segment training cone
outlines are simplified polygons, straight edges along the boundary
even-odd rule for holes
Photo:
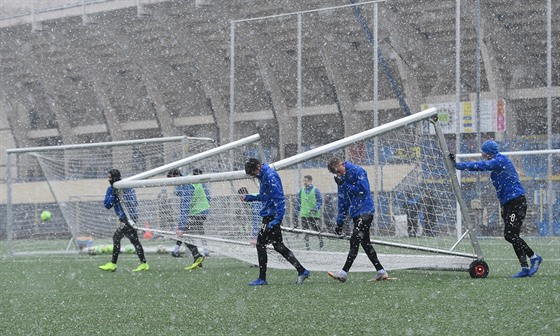
[[[143,235],[144,239],[151,239],[153,238],[153,234],[151,232],[145,231]],[[145,228],[148,229],[149,229],[149,226],[147,222],[145,224]]]

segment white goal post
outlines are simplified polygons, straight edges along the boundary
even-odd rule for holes
[[[323,192],[325,200],[323,205],[321,223],[324,228],[320,232],[291,227],[297,222],[291,212],[294,208],[295,195],[286,193],[286,214],[283,225],[285,243],[292,249],[303,264],[311,270],[332,270],[343,265],[348,249],[348,242],[333,235],[330,226],[336,215],[332,202],[336,187],[331,175],[325,168],[329,158],[335,155],[365,167],[371,183],[376,179],[381,181],[379,190],[371,189],[376,195],[376,216],[372,231],[382,263],[389,269],[422,268],[449,269],[469,269],[473,262],[483,260],[474,229],[469,223],[469,218],[464,218],[467,230],[457,225],[461,195],[455,173],[449,174],[447,166],[447,145],[430,131],[430,127],[438,126],[431,120],[438,112],[432,108],[285,159],[270,164],[281,175],[285,191],[294,189],[293,182],[294,176],[313,175],[314,184]],[[134,188],[156,194],[163,188],[188,184],[206,184],[212,197],[210,211],[204,225],[204,233],[187,234],[185,238],[195,244],[206,246],[215,252],[256,264],[256,252],[249,242],[254,238],[251,223],[255,213],[242,201],[236,191],[245,186],[249,193],[258,192],[258,185],[242,169],[175,178],[157,179],[129,179],[115,183],[116,188]],[[353,266],[352,271],[367,271],[372,269],[372,264],[360,253]],[[407,222],[406,195],[411,195],[415,198],[416,208]],[[270,258],[269,267],[286,268],[292,267],[280,258]],[[155,211],[157,205],[144,203],[142,211],[148,213]],[[246,161],[250,156],[236,158],[236,162]],[[378,161],[372,157],[375,152],[381,153]],[[415,231],[410,231],[407,225],[412,225]],[[173,230],[161,230],[172,235]],[[306,167],[297,172],[302,163]],[[175,161],[174,166],[181,165]]]
[[[9,255],[20,253],[68,252],[87,247],[93,243],[109,243],[116,226],[116,217],[113,211],[107,211],[103,206],[103,199],[107,185],[107,170],[114,168],[119,169],[124,177],[138,173],[215,148],[214,139],[182,136],[172,137],[70,145],[7,149],[6,156],[7,223],[6,227],[7,251]],[[52,220],[41,222],[40,213],[45,210],[52,212]],[[139,198],[143,198],[143,193],[139,190]]]

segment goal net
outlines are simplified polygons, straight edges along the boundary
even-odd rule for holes
[[[452,184],[455,175],[450,175],[447,170],[444,143],[429,131],[434,126],[428,119],[436,114],[435,109],[431,109],[270,164],[281,176],[286,197],[286,212],[283,223],[284,241],[306,268],[313,270],[336,270],[344,264],[349,247],[347,239],[341,239],[333,234],[333,227],[336,221],[336,185],[326,166],[329,159],[335,155],[366,168],[377,208],[371,232],[382,263],[388,269],[423,268],[466,269],[473,260],[482,258],[474,232],[464,228],[458,214],[457,197]],[[258,181],[248,178],[241,166],[250,156],[235,156],[235,166],[240,168],[221,172],[174,178],[163,178],[164,169],[159,169],[159,175],[145,179],[136,177],[116,183],[115,188],[135,188],[147,194],[157,195],[166,189],[169,196],[177,186],[198,184],[205,185],[210,194],[210,208],[201,230],[187,230],[184,240],[217,253],[257,264],[256,250],[253,246],[256,230],[255,226],[260,224],[258,213],[259,205],[243,203],[237,191],[245,187],[248,193],[258,193]],[[321,191],[323,200],[320,220],[322,229],[318,232],[298,228],[297,193],[304,175],[311,175],[315,186]],[[172,237],[180,212],[180,203],[176,196],[169,198],[167,211],[162,212],[156,196],[140,203],[140,212],[152,217],[156,214],[165,215],[170,225],[147,229],[139,229],[159,235]],[[374,269],[366,256],[360,252],[351,271],[366,271]],[[293,267],[275,252],[269,254],[269,267],[288,268]],[[346,227],[347,233],[352,229],[350,221]],[[175,162],[173,167],[181,167],[181,162]]]
[[[173,162],[216,147],[212,138],[172,137],[63,146],[11,149],[7,151],[8,220],[7,229],[8,253],[48,252],[86,250],[96,245],[110,244],[112,235],[117,227],[117,219],[113,210],[104,209],[103,201],[108,184],[107,173],[109,169],[116,168],[120,170],[123,178]],[[45,210],[51,212],[52,220],[41,222],[40,213]],[[138,195],[140,199],[153,196],[138,189]]]

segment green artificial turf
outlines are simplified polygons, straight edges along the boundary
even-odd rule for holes
[[[211,256],[204,261],[204,270],[184,271],[184,267],[191,262],[191,258],[172,258],[168,255],[148,254],[149,272],[132,273],[138,262],[135,255],[122,254],[116,272],[103,272],[96,267],[110,260],[109,255],[64,255],[33,257],[4,257],[0,262],[0,334],[5,335],[303,335],[560,335],[560,249],[558,240],[538,239],[529,242],[545,259],[541,269],[533,278],[511,279],[511,275],[519,270],[511,247],[502,239],[480,241],[491,269],[487,279],[473,279],[465,272],[417,270],[391,271],[394,281],[368,282],[372,273],[350,273],[347,283],[340,283],[328,277],[325,272],[315,271],[303,285],[295,285],[296,270],[268,270],[268,286],[251,287],[246,284],[257,277],[259,269],[233,259]],[[345,260],[338,260],[335,270],[340,268]]]

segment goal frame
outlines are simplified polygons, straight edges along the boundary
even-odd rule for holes
[[[208,141],[214,143],[214,139],[202,137],[175,136],[168,137],[130,140],[123,140],[111,142],[105,142],[67,145],[20,148],[6,149],[6,189],[7,193],[6,198],[6,205],[7,209],[6,216],[6,228],[7,256],[14,256],[13,243],[13,223],[14,219],[13,210],[13,176],[12,167],[18,162],[12,162],[13,155],[21,155],[45,152],[55,150],[61,151],[75,149],[83,149],[105,147],[115,147],[129,145],[134,145],[162,143],[180,142],[182,147],[189,140],[195,140]],[[61,206],[53,189],[52,183],[47,179],[45,179],[52,196],[59,209]],[[67,250],[71,247],[75,237],[73,237],[68,241]],[[67,228],[69,228],[67,218],[62,218]],[[63,211],[61,211],[63,217],[65,216]]]
[[[472,224],[467,207],[462,195],[458,179],[454,168],[447,157],[448,151],[443,134],[436,121],[438,109],[430,108],[425,110],[377,127],[304,152],[269,164],[269,166],[278,171],[295,166],[303,162],[337,150],[345,148],[353,144],[376,137],[397,129],[426,120],[430,120],[430,124],[436,129],[436,136],[443,153],[445,165],[451,179],[452,189],[457,201],[457,208],[466,226],[465,232],[459,237],[457,242],[448,250],[425,247],[379,240],[374,240],[374,243],[395,247],[428,252],[433,252],[437,254],[467,258],[483,263],[484,257],[476,235],[476,229]],[[144,180],[136,179],[123,180],[115,183],[115,188],[136,188],[146,186],[169,186],[183,184],[218,182],[239,180],[248,178],[244,170],[204,174],[193,176],[185,176],[177,178]],[[457,251],[453,249],[468,236],[475,251],[471,254]],[[282,229],[287,232],[315,234],[330,237],[329,233],[322,233],[283,227]]]

